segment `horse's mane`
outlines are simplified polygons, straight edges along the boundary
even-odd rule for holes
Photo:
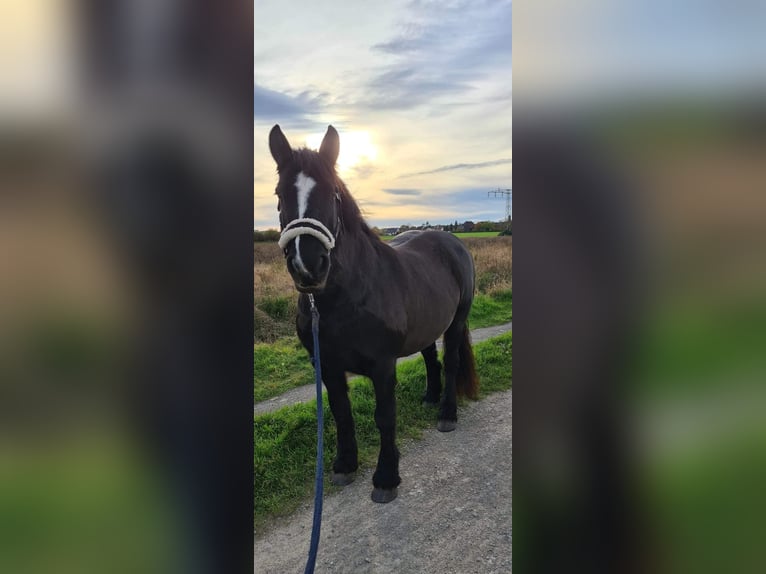
[[[364,219],[358,205],[350,193],[346,185],[338,175],[336,169],[321,158],[317,152],[304,147],[294,151],[294,160],[302,172],[312,174],[334,185],[341,198],[340,208],[343,230],[350,233],[361,233],[379,241],[378,237],[370,228]]]

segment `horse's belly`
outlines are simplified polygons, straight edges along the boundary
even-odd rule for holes
[[[418,328],[413,329],[408,332],[404,345],[398,356],[403,357],[422,351],[441,337],[451,323],[451,318],[441,323],[436,323],[436,326],[428,329]]]

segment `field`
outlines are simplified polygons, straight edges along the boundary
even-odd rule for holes
[[[286,270],[282,253],[276,243],[260,242],[254,244],[254,307],[254,343],[273,343],[281,338],[294,335],[294,319],[297,309],[297,295],[290,277]],[[512,237],[467,237],[457,235],[463,239],[473,256],[476,267],[476,284],[477,292],[469,322],[472,328],[507,322],[511,319],[512,267]]]

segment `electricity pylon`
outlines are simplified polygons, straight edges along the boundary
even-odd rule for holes
[[[506,219],[509,226],[511,222],[511,214],[512,192],[512,188],[498,188],[494,190],[488,191],[488,197],[505,197],[506,203]]]

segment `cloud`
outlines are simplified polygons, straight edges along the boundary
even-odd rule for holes
[[[475,163],[462,163],[443,166],[432,170],[410,173],[399,176],[400,178],[409,177],[420,175],[426,175],[456,170],[477,169],[512,163],[512,158],[502,158],[500,159]]]
[[[388,194],[400,196],[417,196],[421,195],[421,191],[415,189],[395,188],[386,188],[381,190]]]
[[[350,167],[351,177],[359,179],[366,179],[368,178],[378,171],[378,169],[373,163],[369,162],[363,162]]]
[[[376,75],[368,83],[368,89],[372,95],[366,100],[364,105],[378,109],[410,109],[430,101],[436,96],[462,93],[470,88],[466,75],[460,70],[450,71],[442,71],[437,74],[425,70],[407,67],[403,68],[394,67]]]
[[[328,97],[325,93],[306,90],[294,96],[267,88],[254,83],[254,119],[263,121],[279,123],[295,128],[313,127],[317,122],[311,119],[325,108]]]
[[[438,7],[429,0],[413,0],[407,7],[407,13],[394,36],[371,47],[371,51],[394,57],[394,62],[376,69],[367,84],[367,94],[362,104],[371,108],[398,109],[409,109],[432,102],[438,98],[471,94],[480,82],[497,77],[498,72],[507,69],[509,79],[511,72],[511,2],[507,0],[487,0],[440,2]]]

